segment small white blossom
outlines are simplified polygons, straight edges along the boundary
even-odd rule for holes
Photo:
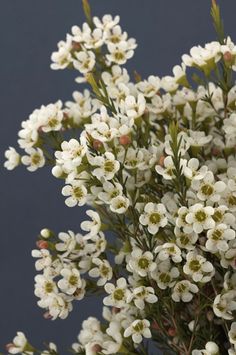
[[[15,168],[19,165],[21,160],[20,161],[20,156],[15,149],[16,148],[10,147],[9,148],[9,149],[5,151],[5,158],[7,159],[4,163],[4,167],[9,170],[13,170]]]
[[[193,296],[193,294],[198,292],[199,291],[198,287],[194,284],[187,280],[182,280],[184,281],[177,282],[173,289],[172,298],[175,302],[179,302],[181,301],[185,302],[189,302],[192,300]]]
[[[93,258],[92,262],[95,266],[94,268],[90,269],[89,274],[92,277],[99,277],[97,284],[98,286],[102,286],[108,281],[111,279],[113,274],[111,266],[107,260],[102,260],[98,258]]]
[[[83,221],[81,224],[81,229],[84,231],[89,232],[85,235],[85,239],[88,239],[95,236],[99,233],[101,226],[101,222],[100,217],[98,213],[92,210],[87,210],[86,213],[91,219],[91,221]]]
[[[132,252],[127,266],[132,272],[137,273],[141,276],[143,277],[147,276],[147,274],[155,270],[156,266],[157,266],[155,262],[152,260],[154,259],[153,255],[150,251],[142,252],[142,250],[138,248],[135,248]]]
[[[135,306],[141,310],[143,310],[145,307],[145,303],[155,303],[158,301],[158,297],[155,294],[155,292],[153,288],[151,287],[140,286],[133,289],[131,294],[130,295],[127,300],[128,303],[132,301],[134,302]]]
[[[21,160],[24,165],[26,165],[28,170],[32,172],[36,171],[39,168],[43,167],[45,164],[45,159],[43,153],[43,151],[39,148],[33,149],[35,148],[26,148],[25,150],[28,155],[26,155],[22,156]]]
[[[187,254],[186,259],[186,263],[183,268],[184,273],[191,276],[192,278],[195,282],[202,282],[204,283],[210,281],[212,277],[214,274],[214,269],[213,265],[202,256],[193,251],[191,251]]]
[[[145,205],[144,212],[140,217],[139,220],[142,225],[147,226],[149,233],[153,234],[157,233],[160,227],[164,227],[167,225],[168,221],[166,215],[166,209],[164,205],[159,203],[160,204],[155,204],[151,202],[150,202]]]
[[[134,343],[138,344],[142,342],[143,337],[146,338],[151,338],[150,323],[148,320],[144,319],[140,320],[141,319],[137,319],[127,328],[126,328],[124,333],[124,337],[127,337],[132,336],[132,339]]]
[[[198,203],[189,208],[189,214],[188,212],[185,218],[186,222],[190,225],[189,231],[190,233],[191,229],[195,232],[199,234],[200,233],[204,230],[210,229],[214,228],[215,224],[215,222],[212,217],[214,214],[214,208],[210,206],[204,207],[202,204]]]
[[[75,68],[83,74],[88,74],[86,73],[91,72],[95,65],[95,56],[93,52],[91,51],[82,51],[75,53],[75,59],[73,60],[73,64]]]
[[[109,306],[113,306],[119,308],[126,306],[127,298],[131,292],[128,290],[128,286],[126,281],[124,277],[117,279],[117,286],[115,286],[111,283],[106,283],[104,287],[106,292],[110,295],[106,297],[103,300],[104,305]]]
[[[80,274],[78,270],[74,268],[72,269],[67,268],[63,268],[60,273],[63,278],[58,281],[58,287],[64,292],[69,295],[71,295],[75,293],[75,291],[81,287],[81,279]]]
[[[79,181],[74,180],[71,184],[72,185],[67,185],[63,187],[62,191],[62,195],[67,197],[65,201],[65,204],[69,207],[73,207],[77,205],[82,206],[86,203],[87,195],[87,190],[85,186]]]

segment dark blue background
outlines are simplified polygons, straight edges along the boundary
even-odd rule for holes
[[[0,201],[1,228],[0,247],[0,350],[3,350],[5,343],[10,341],[17,330],[23,330],[37,346],[45,340],[55,340],[64,350],[75,340],[83,319],[91,314],[99,314],[101,307],[99,300],[91,299],[80,302],[67,320],[51,322],[43,319],[42,312],[37,306],[33,292],[34,264],[30,254],[40,229],[47,226],[58,231],[77,230],[84,213],[80,208],[69,209],[64,204],[64,199],[60,193],[61,185],[46,169],[32,174],[20,168],[11,173],[1,168]],[[35,107],[61,99],[65,100],[70,99],[72,91],[76,89],[73,73],[65,71],[51,71],[49,67],[51,52],[56,49],[57,42],[63,39],[73,24],[81,24],[84,19],[80,0],[43,0],[39,1],[25,0],[0,0],[0,129],[1,163],[4,151],[10,145],[16,146],[17,134],[21,121],[26,119]],[[210,8],[210,0],[183,0],[179,1],[167,0],[98,0],[90,0],[95,15],[109,13],[121,15],[121,25],[133,37],[137,39],[139,46],[134,57],[128,65],[131,70],[135,69],[144,76],[151,74],[163,75],[171,73],[172,67],[180,62],[180,57],[196,44],[202,44],[215,38],[209,14]],[[220,1],[227,31],[236,40],[235,14],[236,6],[235,0]]]

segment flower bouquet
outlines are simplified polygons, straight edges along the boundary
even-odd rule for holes
[[[11,146],[6,152],[5,168],[11,170],[22,163],[31,173],[47,165],[51,167],[53,176],[62,181],[62,194],[68,207],[88,206],[87,220],[82,222],[79,231],[55,232],[46,228],[41,230],[32,256],[36,259],[35,295],[46,319],[67,318],[75,303],[88,295],[104,295],[102,320],[90,317],[82,323],[82,328],[71,350],[73,354],[141,354],[157,354],[159,350],[164,354],[197,355],[236,354],[236,154],[236,88],[233,75],[236,70],[236,45],[225,35],[218,5],[213,0],[211,12],[217,36],[216,40],[203,46],[196,46],[182,56],[182,63],[173,67],[173,75],[160,78],[152,75],[144,79],[135,71],[132,81],[124,65],[133,55],[137,42],[121,29],[118,16],[93,17],[87,0],[82,1],[87,22],[80,27],[74,25],[64,41],[58,42],[58,50],[53,53],[51,68],[55,70],[71,69],[80,75],[75,82],[86,85],[84,91],[73,91],[73,100],[64,104],[60,101],[36,109],[22,124],[18,139],[21,155]],[[50,343],[46,349],[36,349],[22,332],[18,332],[12,343],[7,344],[7,353],[30,355],[59,355],[56,344]]]

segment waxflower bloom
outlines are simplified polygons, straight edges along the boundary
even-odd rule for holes
[[[150,323],[149,321],[145,319],[141,320],[137,319],[125,330],[124,335],[126,337],[132,336],[133,341],[138,344],[141,343],[143,337],[147,338],[151,338],[151,333],[149,327],[150,327]]]
[[[152,234],[156,234],[158,231],[160,227],[165,227],[167,223],[166,210],[165,206],[162,204],[156,204],[149,202],[151,203],[146,204],[144,208],[144,213],[140,216],[139,220],[142,225],[147,226],[148,231]]]

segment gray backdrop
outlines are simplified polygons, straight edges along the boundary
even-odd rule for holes
[[[42,318],[42,311],[37,306],[33,292],[34,264],[30,254],[35,245],[36,235],[42,227],[48,226],[56,231],[77,230],[84,213],[80,208],[69,209],[64,204],[64,199],[60,193],[61,183],[51,176],[50,171],[41,170],[36,173],[29,173],[24,168],[20,168],[11,173],[1,169],[0,200],[1,215],[0,260],[0,351],[4,349],[4,344],[10,341],[17,330],[23,330],[37,346],[45,340],[54,340],[64,349],[75,340],[82,320],[90,314],[99,314],[101,307],[101,300],[91,299],[78,303],[74,310],[66,320],[47,321]],[[2,164],[4,150],[10,145],[15,145],[21,121],[27,118],[34,108],[61,99],[70,99],[71,93],[76,87],[74,80],[75,74],[67,71],[51,71],[49,67],[51,53],[56,47],[57,42],[63,39],[73,24],[81,24],[84,19],[80,0],[43,0],[39,1],[25,0],[0,0],[0,73],[1,127],[0,131],[1,159]],[[133,59],[129,61],[129,69],[135,69],[144,76],[151,74],[163,75],[170,73],[172,67],[180,62],[180,56],[188,51],[191,46],[215,39],[209,14],[210,0],[182,0],[178,1],[168,0],[91,0],[94,14],[100,15],[109,13],[121,15],[121,25],[129,34],[137,39],[139,46]],[[236,4],[235,0],[220,1],[227,31],[236,40],[235,16]]]

